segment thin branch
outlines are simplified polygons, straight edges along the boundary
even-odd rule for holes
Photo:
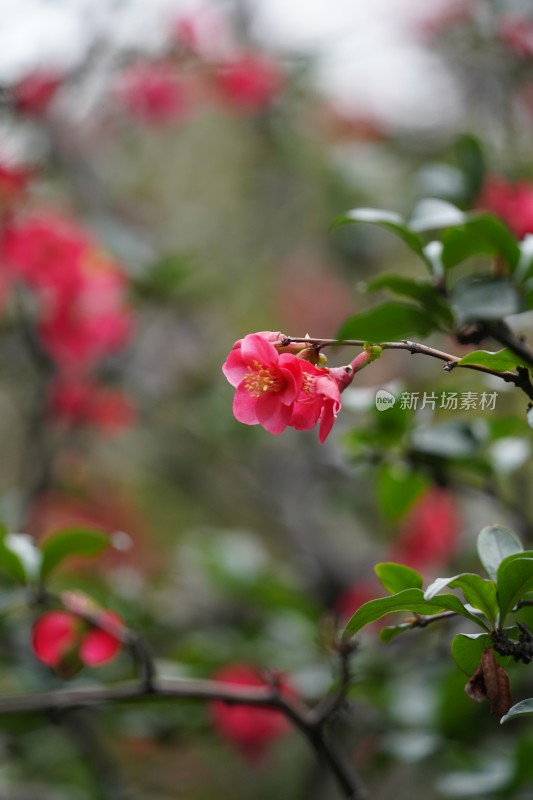
[[[92,687],[56,690],[49,692],[0,697],[0,715],[42,712],[57,712],[69,709],[91,707],[98,705],[147,699],[181,699],[217,701],[254,707],[275,709],[284,714],[306,737],[318,756],[330,768],[345,796],[354,800],[365,800],[366,795],[358,780],[316,724],[311,710],[298,701],[283,697],[274,686],[260,687],[237,686],[209,680],[191,680],[155,678],[148,689],[137,681],[118,684],[111,687]]]
[[[481,365],[471,364],[460,364],[461,358],[454,355],[420,343],[406,340],[395,342],[383,342],[377,343],[384,350],[404,350],[414,354],[420,354],[429,356],[445,362],[445,370],[450,371],[456,368],[462,368],[481,372],[492,375],[516,386],[526,393],[529,399],[533,401],[533,387],[526,369],[518,367],[516,373],[512,371],[499,371]],[[332,346],[341,346],[362,347],[368,343],[364,340],[349,339],[343,340],[286,336],[282,343],[284,347],[292,343],[306,343],[320,348]]]
[[[409,620],[404,620],[411,623],[411,628],[424,628],[426,627],[434,622],[445,620],[457,616],[457,612],[451,611],[446,611],[433,615],[423,615],[415,614],[414,618],[410,618]]]

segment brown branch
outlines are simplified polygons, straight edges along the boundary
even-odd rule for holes
[[[283,697],[275,686],[259,687],[236,686],[209,680],[191,680],[156,678],[148,689],[140,682],[129,682],[107,687],[91,687],[72,689],[64,689],[40,693],[0,697],[0,715],[41,712],[50,713],[79,708],[86,708],[104,704],[151,699],[181,699],[217,701],[254,707],[275,709],[284,714],[306,737],[320,759],[328,766],[346,797],[355,800],[365,800],[366,795],[358,780],[332,745],[328,742],[313,716],[313,712],[300,702]]]
[[[526,369],[518,367],[516,373],[512,371],[499,371],[481,365],[471,364],[460,364],[461,358],[454,355],[420,343],[406,340],[395,342],[384,342],[376,343],[384,350],[404,350],[414,354],[422,354],[445,362],[445,370],[450,371],[456,368],[462,368],[482,372],[500,378],[506,382],[512,383],[526,393],[529,399],[533,401],[533,387]],[[306,343],[320,348],[332,346],[339,346],[362,347],[368,342],[364,340],[348,339],[344,340],[288,336],[282,341],[285,346],[291,343]]]
[[[415,614],[414,618],[410,618],[409,620],[404,620],[410,622],[412,628],[425,628],[431,623],[448,619],[457,616],[457,612],[451,611],[446,611],[431,615],[423,615]]]

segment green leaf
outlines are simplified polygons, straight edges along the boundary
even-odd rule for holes
[[[71,556],[82,556],[89,557],[99,555],[109,544],[109,536],[101,531],[80,527],[69,527],[56,532],[44,540],[41,546],[42,556],[41,579],[43,580],[65,559]]]
[[[522,300],[515,286],[508,280],[486,277],[482,278],[469,279],[456,284],[451,294],[451,303],[459,324],[482,320],[500,320],[506,317],[517,313],[522,310]]]
[[[517,366],[524,366],[528,367],[529,365],[508,349],[504,349],[494,352],[482,350],[474,351],[463,357],[458,363],[460,365],[475,364],[499,371],[510,371],[516,369]]]
[[[497,581],[498,601],[500,609],[500,626],[504,624],[506,616],[523,596],[533,590],[533,557],[527,557],[525,553],[510,555],[502,561],[497,572]],[[533,556],[533,552],[528,555]]]
[[[402,518],[414,503],[430,486],[430,480],[420,472],[394,464],[383,464],[378,471],[375,489],[380,511],[386,520],[396,521]]]
[[[468,219],[466,214],[449,202],[435,198],[427,198],[420,201],[414,210],[408,225],[411,230],[417,232],[422,232],[452,227],[464,224]]]
[[[484,629],[488,630],[484,622],[469,612],[455,595],[441,595],[428,601],[424,600],[424,595],[421,589],[411,588],[391,596],[370,601],[359,608],[347,624],[344,633],[345,637],[352,636],[368,624],[377,620],[390,613],[401,611],[410,611],[415,614],[432,615],[447,610],[453,611],[467,618]]]
[[[4,525],[0,525],[0,570],[16,581],[23,584],[27,584],[27,575],[23,560],[17,552],[12,548],[10,540],[10,535]]]
[[[343,339],[355,338],[366,340],[372,343],[401,339],[412,335],[425,336],[438,327],[421,309],[411,305],[394,302],[386,302],[351,317],[344,321],[336,335],[336,338]]]
[[[510,720],[520,716],[530,715],[533,714],[533,698],[529,698],[515,704],[500,720],[500,725]]]
[[[183,285],[193,272],[194,260],[190,254],[178,253],[167,253],[160,258],[140,277],[133,282],[133,290],[143,299],[153,300],[161,302],[168,302],[180,297],[183,293]]]
[[[367,223],[374,224],[392,231],[402,239],[412,251],[422,258],[427,264],[426,256],[423,251],[423,243],[421,237],[416,233],[409,229],[402,217],[397,213],[385,210],[370,208],[357,208],[349,211],[335,219],[332,224],[332,230],[347,224],[358,223]]]
[[[519,554],[523,552],[523,547],[521,543],[514,533],[505,527],[498,525],[492,525],[482,529],[477,539],[477,551],[481,562],[487,573],[492,580],[496,580],[498,568],[504,559],[509,556],[515,554]]]
[[[412,629],[412,623],[408,622],[406,623],[401,623],[397,625],[384,627],[380,632],[380,640],[385,643],[387,643],[391,641],[398,636],[407,631]]]
[[[426,589],[424,596],[426,600],[433,598],[445,587],[456,588],[461,590],[467,602],[476,609],[482,611],[489,621],[494,625],[498,615],[498,606],[496,594],[496,584],[491,580],[486,580],[474,573],[463,573],[450,578],[440,578],[436,580]]]
[[[450,326],[453,322],[453,315],[447,301],[430,281],[424,281],[393,274],[384,274],[369,282],[366,287],[368,291],[387,290],[399,296],[407,297],[420,303],[426,311],[438,319],[444,324]]]
[[[497,255],[502,257],[513,272],[520,259],[520,252],[518,244],[505,224],[497,217],[490,214],[483,213],[481,214],[470,215],[470,219],[462,225],[450,228],[444,232],[442,239],[443,243],[442,260],[445,268],[450,268],[475,255]]]
[[[489,635],[485,633],[479,634],[459,634],[454,637],[451,648],[453,658],[461,670],[469,677],[475,672],[480,662],[483,652],[490,643],[490,639]]]
[[[377,564],[374,568],[375,573],[383,586],[389,593],[394,594],[410,588],[421,589],[423,584],[423,578],[417,571],[405,565],[392,562],[383,562]]]
[[[470,134],[463,134],[457,138],[455,145],[455,152],[457,163],[463,174],[465,179],[468,196],[466,198],[468,205],[472,205],[481,190],[484,180],[486,169],[485,157],[480,143],[478,139]]]

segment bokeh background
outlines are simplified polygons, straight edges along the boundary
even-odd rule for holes
[[[330,230],[331,221],[350,208],[366,205],[408,214],[422,196],[439,197],[467,209],[488,205],[521,235],[532,232],[533,22],[527,2],[381,0],[370,3],[277,0],[187,3],[168,0],[0,0],[0,201],[3,229],[18,228],[18,249],[4,240],[0,380],[0,512],[8,528],[41,538],[65,525],[86,524],[108,532],[112,547],[99,560],[71,562],[54,577],[54,589],[83,589],[146,635],[162,676],[211,677],[233,663],[286,672],[297,694],[313,703],[329,691],[337,671],[330,633],[364,601],[382,593],[371,571],[376,561],[398,558],[431,576],[476,568],[475,535],[495,520],[531,537],[527,429],[520,401],[504,386],[471,374],[446,375],[439,365],[405,353],[388,354],[366,370],[343,396],[343,410],[327,443],[318,445],[316,430],[271,436],[261,428],[241,426],[232,416],[232,391],[220,369],[234,341],[255,330],[331,338],[346,317],[376,302],[366,284],[384,271],[413,277],[421,273],[406,245],[369,225]],[[253,757],[221,729],[208,705],[174,702],[141,704],[52,716],[4,717],[0,722],[0,794],[7,800],[87,800],[91,798],[327,800],[341,795],[297,731],[277,737]],[[331,728],[375,798],[530,797],[532,739],[526,724],[509,732],[463,694],[464,676],[449,656],[450,630],[436,627],[384,645],[370,627],[356,655],[349,701]],[[104,265],[121,280],[91,289],[96,318],[105,304],[128,317],[127,330],[88,357],[66,322],[53,319],[53,294],[70,269],[68,252],[45,249],[67,219],[90,242],[88,274]],[[29,643],[35,611],[19,607],[19,594],[4,580],[0,688],[3,694],[62,687],[63,679],[36,660]],[[497,413],[376,411],[373,398],[380,387],[396,392],[498,391]],[[106,667],[81,672],[69,685],[119,680],[132,672],[126,655]],[[505,180],[522,180],[522,201],[505,200]],[[54,286],[40,280],[52,261],[58,267]],[[347,349],[329,356],[339,366],[355,356]],[[527,693],[527,670],[520,671],[515,685]],[[44,215],[40,236],[25,226]]]

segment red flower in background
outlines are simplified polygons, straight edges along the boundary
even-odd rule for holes
[[[163,124],[181,120],[187,113],[189,104],[186,90],[183,82],[170,65],[150,63],[138,63],[124,70],[119,77],[116,87],[116,95],[123,106],[131,116],[145,123]]]
[[[217,700],[211,703],[211,714],[215,728],[226,740],[232,744],[248,759],[256,760],[264,754],[269,744],[289,732],[292,727],[282,712],[268,708],[256,708],[251,706],[232,704]],[[228,684],[253,687],[269,687],[269,683],[258,675],[257,671],[252,665],[236,663],[226,666],[213,675],[213,680]],[[284,678],[280,678],[280,693],[288,699],[296,699],[296,693]]]
[[[460,532],[460,520],[455,499],[446,489],[432,488],[417,501],[408,516],[391,551],[390,560],[406,564],[416,569],[446,564],[455,553]]]
[[[247,54],[220,67],[216,75],[216,84],[219,92],[223,99],[235,110],[254,113],[265,109],[282,89],[283,79],[279,66],[265,56],[256,54]]]
[[[497,176],[492,176],[487,179],[476,204],[478,208],[491,212],[500,217],[520,240],[528,233],[533,233],[533,184],[524,180],[518,181],[513,183]]]
[[[11,97],[16,108],[21,112],[37,116],[41,115],[45,112],[63,81],[63,78],[57,74],[43,70],[34,72],[26,77],[14,86],[11,91]]]
[[[79,265],[82,254],[89,246],[88,238],[78,225],[62,216],[51,214],[35,214],[18,222],[6,226],[2,234],[1,245],[2,260],[13,275],[23,281],[49,303],[56,304],[59,298],[69,302],[81,288],[82,280]]]
[[[36,293],[38,299],[37,328],[41,342],[50,356],[60,367],[80,371],[92,366],[107,355],[123,347],[130,338],[133,328],[132,314],[127,303],[127,278],[115,262],[100,251],[89,234],[73,222],[58,215],[35,215],[5,228],[0,245],[2,259],[11,275],[21,280]]]
[[[96,627],[70,611],[51,611],[44,614],[34,623],[32,634],[32,649],[35,655],[41,662],[67,676],[75,674],[81,665],[96,667],[107,663],[115,658],[121,650],[122,644],[120,638],[124,625],[120,615],[107,610],[95,609],[91,605],[90,609],[102,624],[103,628]]]
[[[6,163],[0,163],[0,211],[10,207],[23,198],[30,180],[30,173],[26,168],[14,166]]]
[[[499,40],[506,48],[522,58],[530,58],[533,54],[533,20],[520,16],[508,16],[501,19],[498,26],[497,35]]]
[[[354,585],[341,592],[335,603],[335,609],[339,616],[340,620],[344,625],[348,621],[362,605],[372,600],[383,596],[383,592],[376,583],[375,581],[363,579]],[[379,624],[379,621],[373,625]]]
[[[50,396],[49,403],[51,412],[55,418],[70,426],[79,426],[86,425],[94,427],[108,433],[117,433],[130,427],[135,422],[136,416],[134,408],[125,394],[118,389],[102,385],[95,381],[78,375],[59,375],[53,381],[50,388]]]

